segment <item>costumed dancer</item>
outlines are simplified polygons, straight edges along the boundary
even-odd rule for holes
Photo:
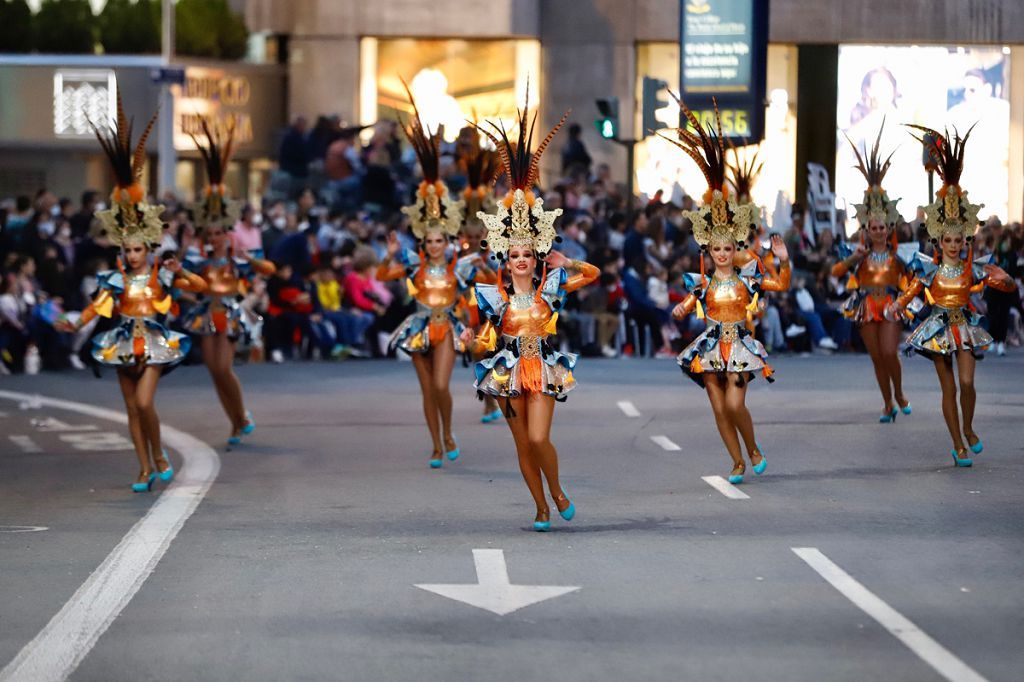
[[[146,155],[145,142],[156,119],[155,114],[133,148],[131,141],[131,128],[118,97],[116,124],[107,131],[94,130],[114,172],[116,186],[111,195],[111,208],[96,215],[107,238],[121,249],[117,270],[98,273],[98,293],[75,324],[64,322],[61,326],[68,331],[76,331],[97,316],[117,318],[114,328],[93,337],[92,357],[97,363],[116,368],[126,408],[130,433],[141,471],[132,486],[134,492],[149,491],[158,475],[163,482],[172,481],[174,470],[161,443],[160,424],[154,401],[158,381],[164,370],[180,362],[187,355],[190,345],[189,336],[169,330],[160,320],[173,306],[173,289],[198,293],[205,290],[206,284],[202,278],[185,270],[175,258],[166,258],[162,264],[150,263],[151,250],[161,242],[163,225],[160,217],[165,207],[147,203],[141,180]]]
[[[896,297],[908,284],[907,270],[898,256],[896,226],[900,217],[896,204],[900,199],[890,199],[881,184],[890,166],[892,153],[883,160],[880,153],[880,143],[884,126],[884,120],[873,147],[862,154],[850,140],[858,162],[856,167],[868,183],[862,203],[854,205],[861,232],[860,244],[854,249],[844,241],[837,243],[841,259],[831,270],[832,276],[840,278],[850,273],[845,288],[852,293],[841,308],[842,313],[857,325],[874,367],[875,376],[883,398],[883,411],[878,421],[882,423],[894,423],[899,410],[908,416],[912,409],[903,392],[899,348],[902,320],[895,306]]]
[[[411,355],[420,385],[426,422],[433,442],[430,464],[431,468],[442,468],[444,455],[453,462],[460,456],[460,450],[452,431],[452,402],[450,380],[456,354],[466,351],[460,336],[465,327],[456,315],[456,306],[476,274],[470,258],[458,259],[450,242],[458,233],[462,225],[461,202],[453,201],[439,175],[440,136],[425,129],[410,91],[413,116],[403,128],[419,160],[423,176],[416,193],[416,203],[401,210],[409,217],[412,233],[419,241],[419,253],[414,253],[401,249],[397,234],[391,233],[388,239],[388,255],[378,268],[377,278],[382,281],[406,278],[410,294],[416,300],[416,310],[397,327],[390,339],[390,348],[400,348]]]
[[[930,137],[917,138],[928,146],[943,182],[934,202],[924,208],[926,230],[935,250],[934,258],[919,252],[911,265],[915,276],[909,287],[897,300],[898,309],[902,310],[923,291],[932,312],[907,339],[908,347],[933,361],[942,391],[942,412],[953,443],[951,454],[956,467],[970,467],[973,462],[967,451],[982,453],[983,443],[973,427],[976,398],[974,380],[976,361],[992,342],[992,337],[981,327],[982,319],[970,302],[970,296],[987,286],[1003,291],[1012,291],[1014,282],[1000,267],[986,263],[987,257],[974,261],[972,244],[981,205],[970,203],[959,182],[963,167],[964,149],[971,130],[962,139],[955,130],[952,139],[933,130],[914,125]],[[957,408],[957,382],[953,372],[954,358],[959,378],[960,400]],[[966,242],[967,259],[961,257]]]
[[[258,315],[242,307],[241,302],[254,274],[268,277],[274,275],[275,267],[270,261],[252,257],[248,252],[234,253],[230,233],[240,213],[241,203],[228,199],[224,179],[233,148],[234,126],[229,127],[223,137],[211,130],[207,119],[199,118],[207,144],[192,136],[206,166],[208,181],[201,198],[192,208],[200,245],[198,257],[188,260],[189,268],[201,275],[208,285],[208,292],[201,296],[183,322],[184,329],[200,337],[202,354],[222,406],[231,424],[231,431],[226,443],[233,445],[240,443],[242,436],[251,434],[256,426],[251,413],[245,409],[241,383],[232,369],[238,338],[258,335],[262,320]]]
[[[771,250],[781,263],[780,272],[767,271],[760,257],[751,250],[749,262],[741,268],[735,267],[736,250],[744,249],[752,226],[757,223],[758,209],[751,203],[737,203],[731,199],[725,183],[726,163],[720,120],[716,117],[717,128],[704,127],[683,103],[678,104],[694,130],[680,129],[675,130],[676,137],[663,136],[681,149],[699,165],[709,185],[699,209],[684,213],[692,221],[694,238],[702,248],[699,274],[686,274],[683,280],[690,294],[672,310],[675,319],[683,319],[695,310],[708,326],[677,358],[683,372],[707,391],[718,429],[734,465],[728,480],[733,484],[742,483],[746,467],[741,454],[740,438],[745,446],[754,472],[760,476],[768,464],[755,438],[753,423],[745,402],[748,383],[758,371],[771,382],[773,369],[768,365],[766,348],[753,336],[753,317],[762,291],[786,291],[790,283],[790,267],[787,249],[779,234],[771,237]],[[705,255],[710,255],[715,269],[710,277],[705,273]]]
[[[481,317],[485,322],[476,343],[490,355],[475,365],[477,391],[497,398],[502,405],[516,445],[520,469],[537,507],[533,530],[550,530],[550,512],[543,489],[542,472],[560,516],[567,521],[575,516],[575,506],[566,496],[559,480],[557,451],[549,439],[555,402],[564,400],[577,383],[573,375],[577,356],[559,352],[547,339],[556,332],[558,311],[563,307],[567,294],[593,282],[599,275],[598,267],[570,259],[551,249],[556,237],[554,222],[562,210],[545,211],[542,199],[533,194],[541,155],[567,116],[552,129],[531,156],[530,145],[534,134],[525,108],[518,113],[519,127],[517,142],[512,143],[503,126],[491,125],[495,133],[484,131],[499,149],[509,182],[509,193],[500,201],[495,214],[477,213],[487,228],[487,245],[502,263],[496,284],[477,284],[476,295]],[[505,266],[510,271],[510,281],[503,280]],[[467,330],[463,340],[471,340],[472,332]]]
[[[460,164],[467,179],[467,186],[463,192],[464,220],[462,228],[464,247],[462,255],[471,257],[476,269],[475,283],[497,284],[497,264],[489,249],[483,246],[485,231],[484,225],[477,216],[477,212],[493,213],[496,205],[492,188],[494,180],[501,171],[500,157],[497,151],[485,148],[482,144],[483,136],[475,127],[468,126],[461,132],[466,142],[461,148]],[[467,326],[475,332],[480,332],[483,323],[480,316],[475,294],[475,289],[471,286],[465,299],[465,317]],[[502,414],[494,397],[488,394],[482,394],[483,410],[481,423],[490,423],[501,419]],[[484,355],[471,349],[474,361],[482,360]]]

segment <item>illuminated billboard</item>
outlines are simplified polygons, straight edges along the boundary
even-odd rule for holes
[[[899,209],[906,220],[914,219],[917,207],[928,203],[927,176],[923,168],[921,144],[912,138],[904,124],[913,123],[952,132],[954,128],[962,134],[975,125],[968,144],[961,184],[974,202],[984,203],[981,219],[994,215],[1005,221],[1008,213],[1009,79],[1010,49],[1005,47],[863,46],[840,46],[838,69],[836,187],[837,203],[852,216],[852,204],[861,200],[865,185],[864,178],[853,167],[856,161],[846,135],[860,148],[872,144],[885,120],[881,146],[886,155],[895,149],[892,167],[885,178],[885,187],[890,197],[900,197]],[[856,226],[847,224],[848,232]],[[935,179],[936,190],[941,180]]]

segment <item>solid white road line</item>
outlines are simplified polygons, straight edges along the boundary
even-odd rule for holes
[[[798,556],[855,605],[875,620],[943,677],[952,682],[986,682],[984,678],[949,651],[922,631],[912,622],[879,598],[828,558],[816,548],[790,548]]]
[[[11,442],[19,447],[21,451],[26,453],[41,452],[42,448],[37,444],[33,440],[30,436],[24,435],[9,435],[8,438]]]
[[[162,434],[164,443],[182,456],[183,463],[173,482],[156,500],[150,508],[34,639],[28,643],[0,673],[0,682],[65,680],[76,668],[150,575],[185,522],[200,503],[219,472],[220,461],[216,452],[206,444],[187,434],[163,423]],[[123,424],[128,422],[123,413],[75,402],[0,390],[0,399],[20,401],[78,413]]]
[[[631,401],[618,401],[617,404],[620,409],[625,415],[627,417],[632,418],[636,418],[640,416],[640,413]]]
[[[749,496],[740,490],[735,486],[722,477],[717,476],[703,476],[701,479],[717,490],[726,497],[732,499],[750,499]]]
[[[681,451],[680,447],[666,436],[662,435],[650,436],[653,442],[662,448],[667,451]]]
[[[45,526],[23,526],[9,525],[7,526],[0,526],[0,533],[16,533],[39,532],[49,530],[49,528]]]

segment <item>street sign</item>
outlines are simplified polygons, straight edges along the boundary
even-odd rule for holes
[[[150,70],[150,75],[152,82],[160,84],[170,84],[185,85],[185,69],[181,67],[171,67],[164,67],[154,68]]]
[[[681,99],[701,120],[710,121],[714,116],[713,100],[717,102],[723,125],[723,135],[741,144],[757,143],[763,139],[765,106],[768,29],[768,0],[680,0],[680,49]]]

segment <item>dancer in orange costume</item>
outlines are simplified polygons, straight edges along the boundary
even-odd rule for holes
[[[732,484],[742,483],[746,468],[740,446],[741,438],[755,474],[763,474],[767,461],[756,440],[751,416],[745,404],[748,383],[759,372],[771,382],[772,376],[765,348],[753,335],[753,317],[762,291],[785,291],[790,284],[790,267],[787,249],[778,234],[771,238],[771,250],[781,263],[780,272],[767,271],[763,261],[751,250],[748,263],[741,268],[736,268],[736,252],[745,248],[751,228],[757,223],[758,209],[751,203],[738,203],[730,198],[725,182],[726,162],[720,120],[717,127],[704,127],[681,101],[680,107],[693,130],[682,128],[665,137],[698,163],[708,183],[701,207],[686,214],[693,224],[693,233],[702,250],[699,274],[687,274],[683,280],[690,293],[673,311],[673,318],[682,319],[694,311],[707,322],[707,328],[678,356],[678,362],[685,373],[707,392],[719,431],[733,464],[729,479]],[[715,269],[709,278],[705,271],[705,254],[710,256]]]
[[[971,130],[962,138],[955,132],[953,139],[928,128],[912,126],[931,136],[921,139],[929,146],[943,183],[935,202],[925,207],[925,225],[935,249],[934,257],[919,253],[912,264],[915,276],[908,289],[898,299],[897,308],[902,311],[915,297],[923,293],[931,309],[930,314],[907,339],[908,346],[934,363],[942,394],[942,412],[953,443],[951,454],[956,467],[969,467],[974,463],[967,450],[979,455],[983,449],[983,443],[973,427],[976,398],[974,379],[976,361],[992,342],[992,337],[981,327],[982,319],[970,303],[970,295],[988,286],[1004,291],[1012,291],[1015,284],[1006,272],[994,265],[974,262],[972,244],[981,205],[970,203],[959,182],[963,167],[964,149]],[[954,358],[959,381],[960,397],[958,414],[957,397],[957,379],[954,373]],[[962,256],[966,244],[966,259]]]
[[[116,368],[126,408],[129,430],[141,470],[132,487],[133,492],[149,491],[158,476],[163,483],[172,481],[174,470],[161,443],[160,424],[154,401],[157,384],[165,368],[175,365],[187,355],[190,345],[188,336],[169,330],[160,320],[173,306],[173,289],[200,293],[207,287],[202,278],[185,270],[175,258],[168,258],[161,264],[150,262],[153,248],[161,242],[163,224],[160,217],[165,207],[147,203],[141,180],[145,158],[145,142],[156,118],[152,118],[135,146],[131,142],[131,127],[118,96],[116,124],[108,132],[94,129],[116,177],[116,186],[111,195],[111,209],[96,213],[106,237],[123,251],[116,271],[98,273],[98,293],[75,324],[65,321],[60,323],[61,330],[75,332],[97,316],[118,319],[115,327],[94,337],[92,355],[96,363]]]
[[[200,152],[207,170],[208,182],[202,193],[203,198],[193,206],[196,229],[200,240],[200,253],[188,262],[190,268],[199,273],[208,284],[208,293],[201,296],[183,323],[185,329],[200,337],[203,358],[215,387],[220,402],[231,424],[231,431],[227,439],[228,445],[237,445],[244,436],[253,433],[256,425],[252,414],[245,408],[241,383],[233,369],[237,341],[243,336],[251,337],[260,328],[261,318],[241,306],[240,302],[254,274],[269,277],[275,273],[273,262],[253,257],[248,253],[234,253],[229,233],[237,220],[241,204],[228,198],[224,179],[233,148],[234,126],[228,128],[223,139],[213,131],[205,118],[200,118],[206,141],[205,147],[194,135],[193,140]]]
[[[908,416],[912,409],[903,392],[899,346],[902,321],[895,308],[895,300],[901,289],[907,287],[907,271],[897,252],[896,226],[900,218],[896,205],[899,199],[890,199],[881,185],[889,168],[892,154],[883,160],[880,154],[880,144],[884,123],[871,150],[862,154],[851,141],[858,163],[857,167],[868,183],[862,204],[855,204],[856,216],[861,227],[861,239],[856,251],[841,241],[838,248],[842,259],[832,267],[831,275],[838,278],[851,273],[845,287],[852,292],[842,308],[843,314],[854,321],[857,325],[874,367],[875,376],[883,398],[883,411],[879,421],[883,423],[894,423],[899,410]]]
[[[452,402],[450,380],[456,354],[466,351],[460,336],[465,327],[455,313],[461,298],[476,276],[472,258],[458,258],[450,242],[458,233],[462,224],[462,202],[452,200],[439,174],[440,137],[425,128],[409,91],[414,116],[403,128],[418,157],[423,176],[416,193],[416,203],[401,210],[409,217],[413,234],[419,240],[420,248],[418,254],[402,250],[396,232],[389,235],[387,257],[378,268],[377,278],[382,281],[407,278],[409,290],[416,302],[417,310],[403,321],[391,336],[390,346],[410,353],[419,380],[425,416],[433,445],[429,463],[431,468],[441,469],[444,455],[453,462],[460,456],[460,449],[452,431]]]
[[[517,141],[512,143],[503,127],[491,124],[494,132],[484,131],[500,151],[509,183],[509,193],[500,201],[494,214],[477,213],[487,228],[487,245],[503,264],[496,284],[477,284],[476,293],[480,314],[485,323],[478,337],[478,344],[489,356],[476,363],[476,389],[484,394],[494,396],[502,403],[516,446],[521,472],[535,502],[537,510],[533,526],[536,531],[550,530],[550,512],[544,492],[542,473],[560,516],[567,521],[574,518],[576,507],[566,496],[559,479],[558,454],[550,438],[555,402],[562,401],[575,386],[576,355],[560,352],[547,341],[556,330],[557,317],[568,293],[594,282],[600,272],[595,266],[570,259],[551,249],[556,238],[554,222],[562,210],[545,211],[542,199],[533,194],[541,154],[566,118],[556,125],[531,156],[529,145],[533,132],[525,108],[518,113],[519,128]],[[469,329],[462,336],[467,343],[473,338]],[[509,270],[509,281],[504,280],[504,266]]]

